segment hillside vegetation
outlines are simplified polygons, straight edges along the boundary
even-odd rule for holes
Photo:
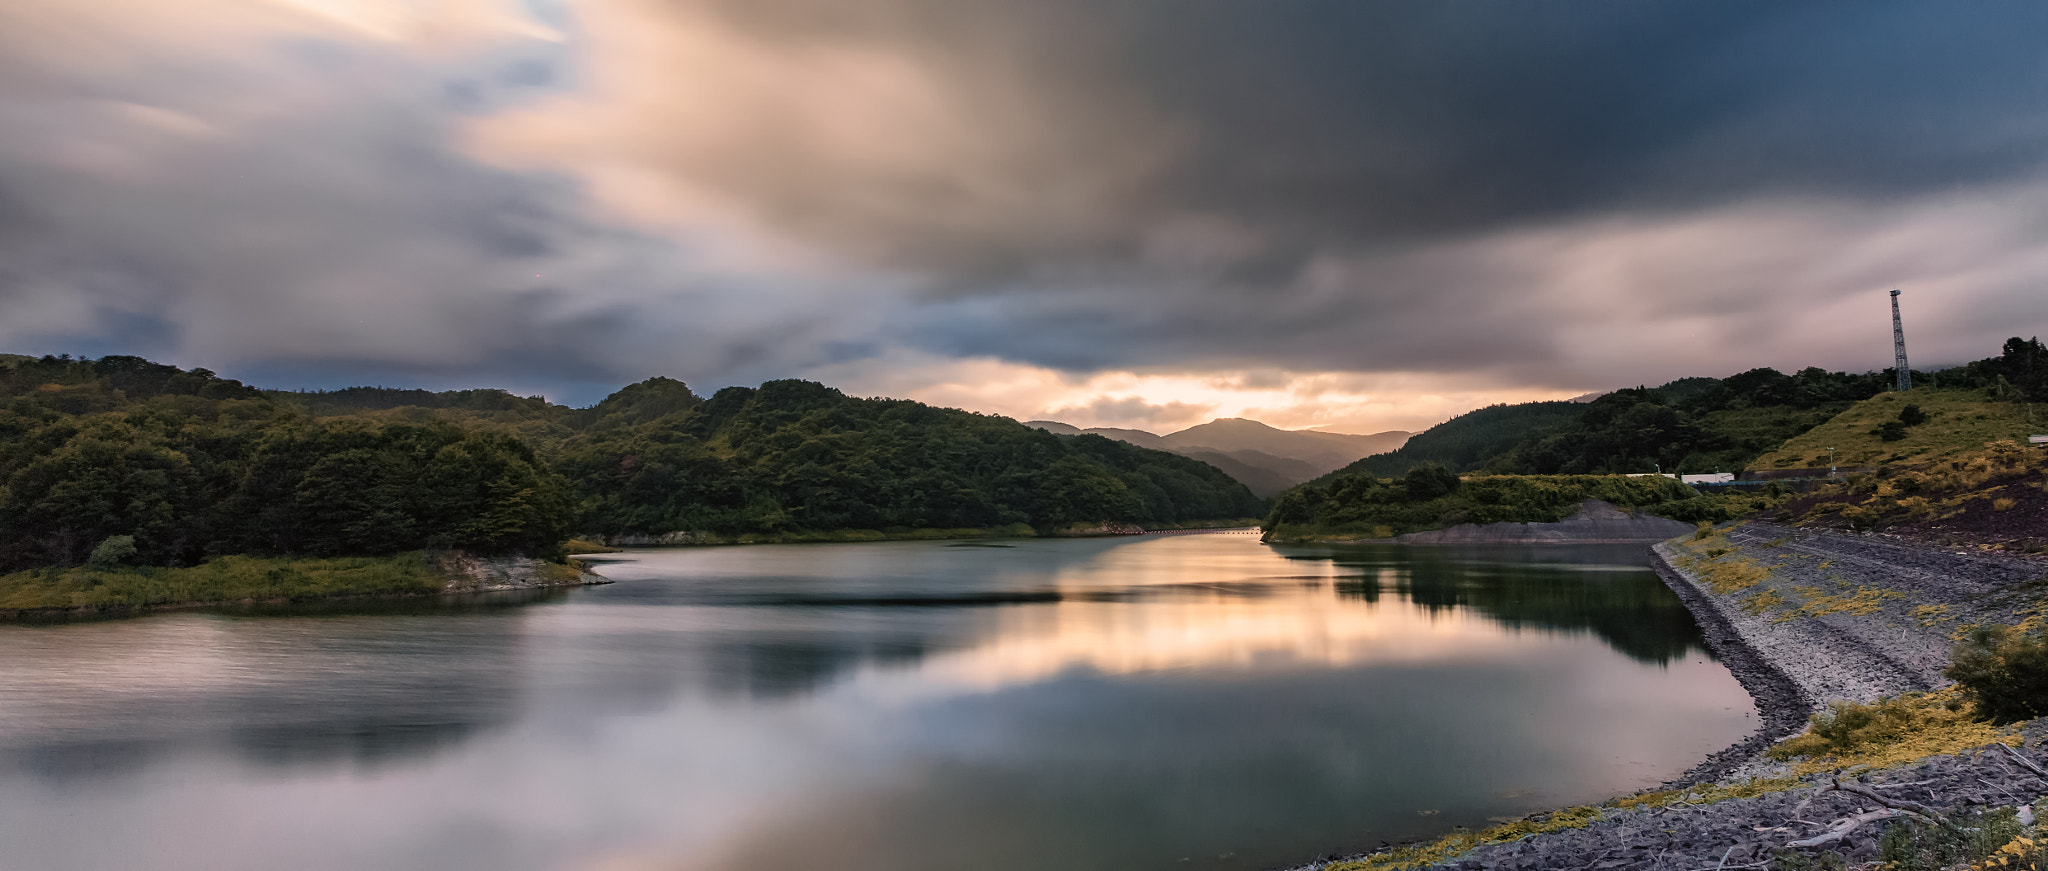
[[[2024,443],[2027,435],[2048,430],[2048,424],[2029,420],[2040,415],[2027,403],[1995,400],[1983,389],[1919,387],[1910,391],[1880,394],[1854,406],[1758,458],[1753,469],[1828,468],[1832,446],[1834,466],[1847,468],[1872,467],[1890,464],[1916,464],[1951,459],[1983,449],[1989,443],[2002,440]],[[1917,409],[1922,422],[1905,424],[1900,415],[1909,407]],[[1887,439],[1886,424],[1900,422]]]
[[[1556,401],[1493,405],[1460,415],[1410,437],[1399,449],[1362,458],[1314,482],[1320,486],[1341,475],[1368,474],[1380,477],[1399,477],[1418,465],[1435,464],[1456,471],[1475,471],[1532,435],[1575,420],[1586,410],[1584,405],[1572,402]]]
[[[1852,474],[1840,484],[1796,497],[1772,515],[1781,522],[1859,530],[1882,530],[1949,545],[1970,545],[2032,553],[2048,553],[2048,451],[2001,439],[1973,451],[1941,454],[1942,459],[1884,466],[1872,472]]]
[[[665,388],[680,410],[644,422],[612,427],[612,398],[597,406],[595,423],[559,447],[555,460],[578,496],[578,529],[606,535],[694,530],[730,535],[769,535],[839,529],[987,528],[1023,523],[1042,528],[1107,521],[1157,525],[1258,516],[1265,504],[1221,471],[1196,460],[1091,435],[1059,436],[1003,418],[897,400],[852,398],[820,384],[778,380],[755,388],[727,388],[696,402],[678,382]]]
[[[368,388],[315,393],[265,392],[209,373],[116,356],[93,360],[11,357],[0,362],[0,572],[81,566],[190,567],[230,554],[307,557],[383,556],[425,549],[552,555],[573,530],[610,534],[700,531],[726,536],[813,538],[832,531],[1123,523],[1169,525],[1257,517],[1265,504],[1221,472],[1201,462],[1091,436],[1058,437],[1008,420],[903,401],[857,399],[809,382],[781,381],[700,398],[681,383],[660,377],[627,387],[591,409],[572,409],[495,390],[429,392]],[[45,586],[83,581],[38,574]]]
[[[1889,376],[1882,373],[1854,375],[1810,368],[1790,376],[1764,367],[1721,379],[1697,377],[1677,380],[1658,388],[1632,388],[1609,392],[1587,402],[1542,402],[1492,406],[1471,412],[1417,434],[1397,451],[1367,457],[1310,483],[1325,487],[1344,476],[1396,477],[1419,465],[1435,464],[1460,473],[1567,475],[1639,473],[1643,472],[1694,473],[1743,470],[1754,458],[1884,389]]]
[[[1550,523],[1565,519],[1585,500],[1599,499],[1626,509],[1642,509],[1656,515],[1689,522],[1723,520],[1765,507],[1766,500],[1748,496],[1704,496],[1671,478],[1660,476],[1629,477],[1608,475],[1532,476],[1517,475],[1460,477],[1437,465],[1416,466],[1400,479],[1383,479],[1368,475],[1345,475],[1324,486],[1306,485],[1281,496],[1264,526],[1269,540],[1284,541],[1386,538],[1465,523],[1526,522]]]
[[[1903,397],[1885,393],[1891,373],[1848,374],[1808,368],[1790,376],[1765,367],[1721,379],[1687,377],[1655,389],[1623,388],[1582,403],[1532,403],[1482,408],[1417,435],[1399,450],[1366,458],[1278,497],[1265,527],[1273,538],[1383,537],[1471,522],[1554,522],[1569,514],[1579,500],[1595,498],[1678,520],[1721,520],[1771,507],[1781,496],[1701,496],[1664,478],[1617,478],[1627,473],[1735,471],[1755,466],[1758,456],[1795,468],[1811,459],[1798,448],[1817,438],[1842,439],[1838,448],[1887,445],[1882,458],[1889,463],[1922,446],[1983,447],[1985,435],[2007,433],[2025,406],[2012,403],[2040,384],[2034,360],[2048,364],[2037,343],[2014,339],[1999,357],[1942,374],[1953,383],[1992,385],[1971,390],[1927,391],[1929,414],[1915,408],[1910,423],[1895,420],[1922,392]]]
[[[109,357],[96,361],[36,360],[0,367],[0,569],[80,565],[112,538],[130,540],[121,562],[157,566],[191,565],[222,554],[380,555],[429,547],[544,552],[566,536],[569,501],[562,483],[523,442],[507,435],[439,422],[408,424],[306,417],[205,370],[184,371],[131,357]]]

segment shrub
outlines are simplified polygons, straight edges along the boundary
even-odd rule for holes
[[[1409,470],[1403,480],[1403,487],[1410,499],[1417,501],[1424,501],[1448,495],[1458,489],[1461,483],[1458,476],[1441,465],[1434,463],[1424,463]]]
[[[1985,715],[2000,723],[2024,720],[2048,714],[2048,641],[2039,630],[2027,631],[2001,626],[1981,626],[1972,630],[1954,649],[1951,666],[1943,673],[1958,683],[1967,697]]]
[[[1886,422],[1879,426],[1875,432],[1881,440],[1887,442],[1903,440],[1906,436],[1906,424],[1896,420]]]
[[[1907,427],[1916,426],[1927,421],[1928,417],[1918,405],[1908,405],[1902,408],[1898,416],[1898,421]]]
[[[133,560],[137,554],[134,537],[130,535],[114,535],[104,539],[93,550],[87,560],[87,566],[95,568],[108,568],[124,564]]]

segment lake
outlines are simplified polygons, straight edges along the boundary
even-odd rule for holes
[[[791,545],[639,550],[608,556],[598,570],[618,583],[551,593],[261,613],[171,613],[124,621],[0,627],[0,865],[10,869],[725,871],[1265,870],[1657,785],[1753,730],[1752,701],[1703,647],[1691,616],[1647,568],[1644,546],[1446,548],[1345,545],[1272,548],[1243,533],[1048,540]]]

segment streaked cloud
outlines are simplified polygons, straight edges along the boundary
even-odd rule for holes
[[[1884,290],[1904,287],[1915,361],[1961,362],[2048,327],[2040,202],[2048,193],[2048,123],[2036,108],[2048,65],[2031,40],[2048,13],[2029,5],[1824,4],[1587,2],[1571,10],[1461,3],[999,2],[995,0],[196,0],[77,0],[0,8],[0,346],[7,350],[140,353],[299,386],[366,380],[445,387],[499,384],[582,403],[625,381],[665,373],[704,389],[793,375],[998,413],[1167,430],[1219,414],[1362,431],[1416,428],[1479,405],[1767,366],[1872,369],[1889,365]]]

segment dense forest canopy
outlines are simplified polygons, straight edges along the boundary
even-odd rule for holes
[[[559,476],[547,470],[529,447],[507,435],[436,422],[418,425],[312,418],[204,370],[183,371],[131,357],[108,357],[96,361],[43,358],[0,368],[0,570],[81,563],[109,538],[132,537],[134,563],[183,566],[224,553],[381,554],[432,546],[492,551],[546,551],[567,533],[569,499]]]
[[[735,534],[831,529],[956,528],[1110,521],[1152,524],[1258,516],[1265,506],[1242,485],[1205,463],[1092,435],[1060,436],[998,417],[897,400],[852,398],[821,384],[773,380],[756,389],[729,387],[700,402],[685,401],[674,382],[664,395],[636,384],[605,401],[591,427],[561,445],[558,464],[581,499],[581,527],[604,534],[690,530]],[[680,409],[647,420],[648,408]]]
[[[1311,483],[1321,486],[1346,475],[1398,476],[1419,465],[1433,463],[1458,472],[1483,471],[1504,474],[1576,474],[1731,471],[1891,385],[1890,372],[1851,374],[1808,368],[1790,376],[1764,367],[1724,378],[1690,377],[1658,387],[1617,390],[1587,402],[1539,402],[1485,407],[1417,434],[1399,450],[1366,458]]]
[[[428,548],[546,553],[573,532],[657,534],[685,529],[730,534],[833,530],[1120,522],[1161,524],[1258,516],[1266,507],[1240,484],[1204,463],[1096,437],[1057,437],[1010,420],[896,400],[855,399],[817,383],[780,381],[699,398],[680,382],[660,377],[629,386],[589,409],[572,409],[495,390],[427,392],[365,387],[309,393],[260,391],[202,369],[184,370],[125,355],[90,359],[0,357],[0,570],[82,564],[110,540],[121,539],[121,558],[144,565],[188,565],[221,554],[373,555]]]
[[[1414,435],[1396,451],[1366,457],[1311,483],[1324,483],[1338,475],[1367,473],[1383,477],[1397,477],[1419,465],[1434,464],[1457,470],[1470,470],[1513,447],[1531,432],[1542,431],[1577,418],[1585,406],[1565,400],[1514,404],[1495,404],[1456,417]]]

